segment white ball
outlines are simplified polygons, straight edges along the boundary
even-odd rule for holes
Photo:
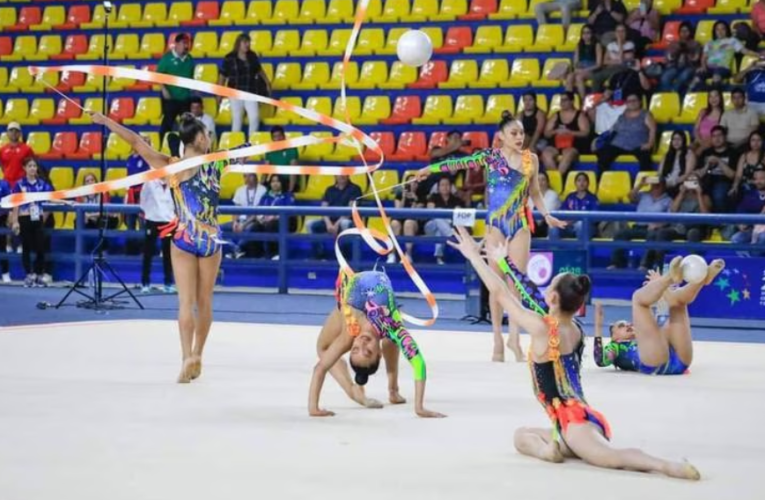
[[[708,267],[706,261],[701,257],[697,255],[687,255],[682,261],[681,267],[684,281],[693,284],[697,284],[703,281],[707,275],[707,269]]]
[[[427,63],[430,59],[432,55],[433,49],[432,43],[428,35],[422,31],[416,30],[410,30],[400,37],[397,44],[397,54],[400,61],[408,66],[419,67]]]

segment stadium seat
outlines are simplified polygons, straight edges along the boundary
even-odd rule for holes
[[[574,23],[569,26],[569,30],[566,32],[566,37],[562,45],[558,47],[558,52],[574,52],[580,40],[581,36],[581,31],[583,24],[579,23]]]
[[[38,55],[48,58],[51,56],[60,54],[62,51],[62,38],[58,35],[42,35],[39,41],[38,48]]]
[[[377,28],[367,28],[361,30],[357,42],[354,53],[358,55],[371,55],[377,50],[382,49],[385,45],[385,33],[383,29]]]
[[[283,108],[276,108],[274,116],[269,118],[265,118],[262,120],[264,124],[269,126],[278,125],[283,125],[281,126],[292,124],[294,119],[298,118],[298,115]],[[303,99],[299,97],[284,97],[282,100],[295,106],[303,107]]]
[[[141,26],[146,27],[151,27],[157,25],[162,22],[166,21],[168,14],[166,3],[160,3],[156,2],[146,4],[144,8]],[[138,27],[134,22],[131,27]]]
[[[13,48],[13,53],[2,58],[5,61],[20,61],[24,60],[35,61],[44,60],[46,57],[37,57],[37,41],[35,36],[31,35],[21,35],[16,37]]]
[[[437,16],[438,14],[439,3],[432,0],[412,0],[410,14],[402,16],[400,20],[403,22],[418,23],[422,23],[428,21],[431,16]],[[442,0],[443,3],[448,0]]]
[[[380,193],[380,198],[383,200],[393,200],[395,197],[395,190],[390,188],[392,188],[400,183],[400,179],[398,170],[392,169],[379,169],[372,173],[372,178],[378,191],[386,190]]]
[[[232,199],[236,192],[245,182],[244,175],[239,173],[231,173],[222,175],[220,187],[220,198],[226,200]]]
[[[652,171],[641,171],[636,174],[634,181],[633,187],[638,187],[641,183],[643,178],[657,176],[658,172]],[[646,185],[640,189],[640,192],[646,192],[650,190],[650,185]]]
[[[5,103],[4,115],[0,119],[0,124],[6,125],[11,122],[18,122],[23,125],[23,124],[28,123],[27,119],[29,112],[29,104],[26,98],[10,98]]]
[[[88,44],[87,35],[68,35],[64,43],[63,51],[58,55],[51,55],[49,59],[56,60],[70,60],[75,58],[75,56],[86,53],[88,49]]]
[[[298,63],[281,63],[277,66],[272,83],[273,90],[283,90],[290,89],[292,84],[300,82],[302,78],[301,75],[301,65]]]
[[[707,9],[707,14],[713,15],[714,14],[734,14],[738,12],[744,13],[747,7],[747,0],[717,0],[714,6]]]
[[[511,113],[516,108],[514,96],[509,94],[503,94],[501,95],[490,95],[487,101],[485,112],[482,116],[474,120],[476,124],[484,124],[497,125],[501,120],[502,111],[509,110]]]
[[[301,7],[298,16],[291,20],[291,24],[312,24],[325,17],[326,13],[326,7],[325,0],[302,0]]]
[[[236,20],[244,19],[246,14],[246,6],[244,0],[227,0],[222,3],[219,17],[216,19],[212,19],[208,20],[208,26],[231,26],[236,24]]]
[[[272,15],[272,2],[268,1],[251,1],[248,6],[246,15],[241,19],[236,20],[234,24],[249,26],[260,24],[265,20],[271,19]]]
[[[483,89],[490,88],[496,88],[499,84],[508,80],[509,76],[509,69],[507,59],[488,59],[483,62],[478,81],[468,83],[468,88],[479,88]]]
[[[347,162],[359,155],[359,150],[350,140],[347,142],[337,142],[334,149],[331,154],[325,156],[325,161],[334,163]],[[360,177],[366,179],[366,174],[362,174],[359,176],[352,176],[351,180],[362,188],[362,194],[365,190],[367,183],[360,181]]]
[[[62,71],[59,82],[56,88],[62,92],[66,92],[71,91],[75,87],[83,85],[85,81],[85,75],[84,73],[68,71]]]
[[[442,0],[437,14],[429,14],[428,19],[433,22],[448,22],[457,20],[457,18],[467,13],[468,11],[468,0]]]
[[[404,132],[400,134],[397,147],[396,152],[389,157],[389,160],[396,162],[402,162],[413,161],[417,157],[427,154],[425,134],[422,132]]]
[[[306,100],[305,108],[327,116],[330,116],[332,112],[332,101],[330,97],[311,97]],[[292,116],[292,123],[300,125],[313,125],[314,121],[308,119],[293,113]]]
[[[36,156],[38,156],[47,153],[51,148],[51,141],[50,134],[47,132],[34,131],[27,134],[26,143],[33,151]]]
[[[55,104],[53,98],[36,98],[32,100],[28,118],[32,123],[37,124],[41,123],[44,120],[50,119],[54,116],[55,110]]]
[[[249,33],[251,40],[251,49],[258,54],[263,54],[271,50],[273,43],[273,37],[271,31],[266,31],[261,30],[257,31],[252,31]]]
[[[443,124],[454,125],[469,124],[482,117],[484,113],[484,101],[482,96],[478,95],[459,95],[456,101],[453,116],[450,118],[444,118]]]
[[[474,37],[472,46],[464,47],[464,53],[490,53],[497,47],[502,46],[503,42],[502,30],[501,26],[490,25],[488,26],[479,26]]]
[[[13,54],[13,43],[11,38],[7,36],[0,36],[0,57],[3,61],[8,56]]]
[[[77,151],[77,137],[75,132],[59,132],[55,134],[50,150],[47,153],[39,155],[42,160],[60,159]]]
[[[597,176],[595,172],[591,171],[570,171],[566,177],[565,184],[563,191],[561,194],[561,199],[563,199],[571,193],[576,191],[575,180],[576,176],[581,172],[585,173],[588,177],[590,182],[589,192],[593,193],[597,193],[598,189]]]
[[[669,15],[675,12],[682,5],[682,0],[654,0],[654,6],[659,13],[663,16]]]
[[[120,97],[112,100],[110,106],[109,114],[108,117],[116,121],[120,122],[133,117],[135,113],[135,104],[132,97]]]
[[[16,8],[13,6],[9,7],[0,7],[0,27],[5,31],[16,24],[17,17],[16,12]]]
[[[127,33],[129,34],[122,34],[118,35],[115,44],[111,57],[115,59],[130,59],[136,57],[140,50],[139,38],[137,34]]]
[[[119,5],[118,13],[116,22],[110,23],[110,27],[118,29],[123,29],[129,27],[148,27],[144,24],[142,24],[142,19],[141,4],[137,3],[127,3]],[[133,26],[133,23],[137,23],[138,25]]]
[[[240,146],[246,142],[246,137],[244,132],[225,132],[220,135],[218,150],[229,150]]]
[[[81,23],[80,28],[88,30],[98,29],[103,27],[106,19],[106,13],[102,4],[96,4],[93,10],[91,20],[85,23]],[[117,9],[112,9],[108,16],[110,25],[113,25],[117,20]]]
[[[75,56],[75,59],[80,60],[97,60],[103,58],[103,54],[105,39],[103,34],[95,34],[90,37],[87,51],[86,53]],[[111,35],[108,35],[108,46],[114,48],[113,39]]]
[[[447,132],[445,131],[438,131],[431,134],[428,142],[427,149],[429,152],[438,147],[442,147],[446,144]]]
[[[107,169],[105,177],[105,181],[114,181],[123,178],[127,176],[127,169],[124,167],[112,167]],[[110,191],[111,194],[120,197],[124,197],[126,190],[124,189],[119,189],[114,191]]]
[[[267,25],[284,25],[297,18],[299,14],[299,5],[297,0],[277,0],[273,9],[271,18],[261,20],[261,23]]]
[[[326,155],[330,155],[334,147],[333,143],[319,143],[306,146],[300,155],[301,159],[306,161],[315,162],[322,161]],[[309,135],[321,138],[333,137],[330,132],[313,132]]]
[[[72,168],[68,167],[52,167],[49,173],[50,180],[54,187],[59,190],[69,189],[74,186],[74,174]]]
[[[462,89],[467,87],[468,83],[476,82],[478,78],[478,68],[476,60],[456,60],[452,62],[449,74],[449,79],[445,82],[439,83],[438,87],[442,89]]]
[[[72,159],[78,159],[82,160],[91,158],[95,155],[100,155],[102,148],[102,136],[101,132],[84,132],[80,138],[79,146],[77,151],[69,156]],[[79,178],[79,171],[78,173],[78,180]]]
[[[392,132],[372,132],[368,135],[378,143],[383,153],[386,157],[394,153],[395,149],[395,138]],[[383,176],[374,175],[383,171],[378,170],[373,173],[373,178],[379,190],[390,185],[394,185],[398,183],[398,181],[388,184],[387,184],[394,176],[391,175]],[[380,156],[374,151],[370,149],[365,149],[364,156],[367,162],[376,162],[380,160]],[[397,180],[399,175],[394,175]]]
[[[29,30],[30,26],[40,24],[42,19],[42,12],[39,6],[25,6],[20,8],[17,19],[15,24],[4,27],[4,31],[12,32],[16,31],[20,32]]]
[[[43,12],[42,18],[40,23],[32,27],[32,31],[50,31],[54,26],[58,26],[66,22],[66,9],[62,6],[46,6]]]
[[[329,82],[324,87],[324,89],[331,89],[335,90],[340,88],[342,69],[343,71],[343,62],[338,62],[334,64]],[[346,84],[351,84],[356,82],[359,77],[359,69],[358,65],[355,61],[351,61],[346,72]]]
[[[679,124],[694,124],[696,121],[700,111],[707,106],[707,98],[708,96],[706,92],[688,92],[684,97],[682,105],[682,109],[678,116],[672,120],[672,123]]]
[[[265,52],[264,55],[271,57],[284,57],[291,54],[293,50],[298,50],[300,45],[300,31],[296,30],[281,30],[276,33],[273,45],[270,51]]]
[[[206,0],[197,2],[193,18],[188,21],[179,22],[181,26],[205,26],[209,21],[218,19],[220,14],[220,7],[218,1],[212,1]]]
[[[77,170],[73,187],[78,187],[84,185],[84,181],[86,176],[91,175],[95,176],[96,180],[99,181],[101,180],[101,173],[100,168],[96,167],[82,167]]]
[[[323,24],[339,24],[352,22],[354,18],[354,4],[353,0],[330,0],[324,19],[317,19],[316,23]]]
[[[375,54],[382,55],[397,55],[397,47],[399,39],[409,30],[406,28],[392,28],[387,31],[387,36],[385,46],[376,50],[375,49]]]
[[[471,0],[467,13],[458,16],[458,19],[462,21],[481,21],[487,18],[489,14],[497,12],[498,8],[498,0]]]
[[[678,94],[673,92],[666,93],[654,93],[651,98],[649,109],[657,123],[662,124],[667,124],[671,122],[680,115],[680,103]]]
[[[462,137],[464,141],[469,141],[470,145],[464,148],[463,149],[470,154],[477,150],[486,149],[490,147],[489,137],[487,133],[483,131],[473,131],[471,132],[465,132]]]
[[[292,87],[295,90],[314,90],[321,87],[329,81],[330,75],[329,64],[326,62],[310,62],[305,65],[304,69],[303,78],[301,82],[293,84]]]
[[[547,77],[549,75],[554,67],[561,63],[572,64],[571,60],[563,58],[554,58],[550,57],[545,60],[545,63],[538,80],[531,82],[533,87],[542,88],[552,88],[561,86],[562,81],[558,79],[554,80]]]
[[[338,56],[343,54],[346,46],[347,46],[352,30],[348,29],[336,29],[332,31],[328,45],[326,49],[317,51],[319,56]]]
[[[440,54],[455,54],[465,50],[467,53],[467,49],[474,45],[473,35],[470,27],[462,26],[451,26],[447,31],[445,39],[442,46],[440,48],[434,49],[434,52]]]
[[[126,125],[159,125],[162,117],[161,102],[159,97],[141,97],[137,102],[134,117],[123,120]]]
[[[381,15],[369,18],[374,20],[375,22],[390,23],[398,23],[404,17],[409,15],[411,9],[410,0],[385,0]]]
[[[217,39],[217,33],[212,32],[204,32],[202,43],[209,43],[208,56],[212,57],[221,58],[234,50],[237,38],[242,33],[238,31],[225,31],[220,38],[220,43],[214,43]],[[215,40],[208,34],[213,33],[215,36]],[[195,39],[194,45],[196,45],[196,41]]]
[[[394,103],[390,118],[382,121],[383,124],[396,125],[409,123],[414,118],[421,117],[421,100],[419,96],[398,96]]]
[[[504,42],[501,46],[494,47],[494,51],[498,53],[516,53],[523,52],[524,48],[531,47],[533,44],[533,29],[531,25],[512,25],[508,27],[505,35]]]
[[[222,57],[225,55],[218,50],[219,44],[218,33],[210,31],[200,31],[195,34],[191,50],[192,57],[199,58],[210,56],[215,57]],[[159,34],[162,39],[162,48],[164,48],[164,35]],[[160,49],[157,53],[161,53],[163,49]],[[146,37],[151,35],[144,35],[144,41]],[[227,32],[224,36],[229,35]]]
[[[536,38],[534,43],[531,47],[525,48],[525,52],[553,52],[563,45],[565,37],[562,25],[558,24],[546,24],[539,27],[536,34]]]
[[[333,176],[323,175],[309,175],[308,179],[304,190],[295,194],[296,201],[318,201],[322,199],[326,190],[334,184],[335,180]]]
[[[403,89],[408,85],[416,81],[417,79],[417,73],[416,68],[406,65],[397,60],[392,66],[389,77],[387,82],[378,84],[378,87],[382,89]]]
[[[512,88],[525,87],[540,80],[540,76],[539,59],[514,59],[512,66],[510,79],[507,83],[502,83],[500,86],[504,88]]]
[[[598,188],[597,195],[598,199],[601,204],[609,204],[624,203],[628,202],[628,196],[631,189],[631,181],[629,172],[623,171],[607,171],[602,174]]]
[[[297,57],[308,57],[315,56],[319,51],[327,49],[328,43],[328,35],[326,30],[322,29],[310,29],[303,32],[302,42],[300,48],[292,51],[291,55]]]
[[[554,190],[559,196],[562,192],[562,178],[560,172],[556,170],[547,170],[546,173],[548,177],[550,188]]]
[[[34,79],[30,73],[28,67],[24,66],[17,66],[12,68],[9,78],[8,85],[8,89],[14,89],[13,92],[23,91],[29,93],[39,93],[43,90],[34,84]]]
[[[193,7],[191,1],[177,1],[171,3],[167,18],[165,21],[156,21],[155,23],[157,27],[176,28],[183,22],[190,21],[193,16]]]
[[[517,18],[520,14],[524,14],[526,11],[527,5],[525,1],[511,0],[501,0],[498,10],[494,13],[489,14],[488,18],[491,20],[509,20]]]
[[[365,98],[360,117],[353,123],[360,125],[376,125],[382,120],[389,118],[391,113],[391,107],[390,98],[387,96],[369,96]]]
[[[101,91],[103,88],[103,77],[89,72],[86,76],[86,79],[83,85],[79,86],[75,86],[73,89],[76,93],[92,92]]]
[[[696,27],[695,36],[695,40],[703,45],[712,39],[713,32],[712,34],[714,24],[716,21],[708,19],[704,19],[699,21]]]
[[[69,7],[67,15],[63,24],[52,27],[56,30],[73,30],[78,28],[82,24],[90,22],[91,16],[90,5],[78,5],[76,4]]]
[[[347,97],[347,103],[344,105],[342,100],[338,98],[334,104],[332,116],[334,118],[341,121],[354,123],[361,113],[361,102],[359,97],[355,96]]]
[[[410,88],[421,89],[429,89],[436,88],[441,83],[447,81],[448,77],[446,62],[442,60],[432,61],[432,60],[422,66],[419,77],[417,81],[409,85]]]
[[[107,160],[126,160],[132,151],[131,146],[123,139],[114,133],[110,133],[107,140],[106,151],[106,156]],[[100,159],[100,153],[93,156],[96,159]]]
[[[662,33],[660,41],[651,45],[651,48],[656,49],[664,50],[672,43],[679,39],[679,28],[682,21],[666,21],[663,26]]]
[[[218,80],[218,64],[197,64],[194,70],[194,74],[193,78],[196,80],[202,81],[210,83],[217,84]]]
[[[83,107],[85,112],[81,113],[79,117],[70,119],[68,123],[78,125],[85,125],[93,123],[90,116],[91,112],[103,113],[103,99],[100,97],[94,97],[92,98],[87,98]]]
[[[702,14],[715,5],[716,0],[685,0],[682,6],[674,11],[678,14]]]
[[[59,73],[55,71],[49,72],[42,72],[38,74],[33,77],[34,83],[35,88],[42,92],[48,92],[50,87],[56,88],[59,82]]]
[[[421,117],[412,119],[412,124],[417,125],[438,125],[443,119],[452,117],[453,104],[451,95],[430,95],[426,100]]]
[[[8,84],[8,72],[6,67],[0,67],[0,93],[4,93],[6,92],[6,88]]]
[[[370,90],[375,88],[378,84],[387,82],[388,78],[388,67],[386,62],[382,61],[366,61],[362,65],[358,81],[351,84],[349,82],[348,87],[352,89],[359,89]]]

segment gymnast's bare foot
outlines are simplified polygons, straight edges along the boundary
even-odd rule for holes
[[[725,267],[725,261],[722,259],[714,259],[708,266],[707,277],[704,285],[710,285],[714,280],[717,276]]]
[[[396,392],[390,392],[389,395],[389,400],[390,404],[396,405],[400,404],[404,404],[406,403],[406,399],[402,397],[398,391],[394,391]]]
[[[675,478],[697,481],[701,478],[700,472],[692,465],[686,461],[681,462],[670,462],[664,471],[667,476]]]
[[[519,334],[510,335],[507,341],[507,348],[512,351],[515,357],[515,362],[524,362],[525,358],[524,354],[520,345]]]
[[[191,380],[197,379],[201,375],[202,367],[201,357],[196,355],[195,355],[190,358],[191,363],[190,370],[190,376]]]
[[[178,383],[186,384],[191,382],[192,378],[192,370],[193,358],[188,358],[183,361],[181,372],[178,377],[177,382]]]
[[[682,263],[683,257],[679,256],[675,256],[670,263],[667,275],[671,278],[672,283],[677,284],[683,282],[682,271]]]

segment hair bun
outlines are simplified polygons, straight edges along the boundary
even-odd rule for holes
[[[588,275],[581,275],[576,278],[577,292],[583,294],[581,295],[586,295],[590,292],[591,288],[591,281]]]
[[[356,373],[354,378],[357,385],[362,386],[366,385],[368,381],[369,377],[369,374],[361,372],[357,372],[359,373]]]

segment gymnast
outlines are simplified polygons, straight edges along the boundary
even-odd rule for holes
[[[169,227],[163,228],[163,234],[172,234],[171,260],[179,298],[179,315],[178,319],[182,353],[182,366],[177,383],[187,383],[200,376],[202,368],[202,355],[212,322],[212,303],[213,291],[221,261],[221,241],[217,221],[221,176],[231,160],[222,160],[204,164],[199,167],[173,175],[170,180],[176,209],[176,218]],[[123,139],[154,169],[161,169],[178,160],[155,150],[137,133],[98,113],[91,113],[94,123],[103,124]],[[185,113],[180,120],[180,139],[184,147],[182,160],[207,154],[211,146],[209,135],[204,125],[189,113]]]
[[[589,406],[585,400],[580,375],[581,359],[584,348],[582,327],[573,319],[576,312],[583,304],[591,286],[590,278],[566,273],[555,276],[543,295],[506,255],[506,250],[500,247],[488,247],[489,259],[495,260],[516,286],[525,306],[508,287],[507,282],[496,275],[483,260],[479,246],[464,228],[458,228],[455,242],[449,241],[450,245],[460,251],[471,263],[487,287],[514,316],[531,337],[529,360],[535,395],[553,423],[553,429],[521,428],[515,432],[515,447],[522,454],[555,463],[563,462],[565,458],[578,458],[598,467],[662,473],[672,477],[696,480],[700,478],[699,472],[687,462],[673,462],[651,456],[638,449],[617,449],[610,446],[610,427],[604,416]],[[671,276],[679,275],[681,259],[677,258],[671,264]]]
[[[680,375],[686,373],[692,362],[693,356],[693,346],[690,321],[687,306],[693,302],[700,291],[704,286],[712,283],[717,275],[725,268],[725,262],[718,258],[708,266],[706,279],[697,284],[688,283],[673,290],[671,286],[680,282],[683,278],[669,273],[663,275],[653,270],[649,271],[644,286],[632,295],[632,323],[623,320],[610,324],[611,342],[604,347],[602,339],[603,309],[602,304],[596,304],[594,356],[596,364],[601,367],[613,366],[624,371],[631,371],[654,375]],[[669,309],[669,318],[665,325],[660,326],[651,311],[651,306],[660,300],[665,300]]]
[[[446,160],[424,168],[417,173],[421,179],[435,173],[453,173],[459,170],[483,168],[486,172],[488,205],[486,220],[488,231],[486,238],[489,244],[499,245],[508,240],[508,256],[519,269],[526,273],[530,250],[531,236],[534,225],[531,211],[528,207],[528,198],[532,199],[536,208],[541,211],[549,227],[563,228],[567,225],[547,212],[539,189],[538,180],[539,161],[537,156],[528,150],[523,150],[524,134],[523,124],[508,113],[503,116],[498,128],[502,147],[482,150],[470,156]],[[489,300],[494,338],[493,361],[504,362],[504,348],[502,336],[502,326],[503,310],[496,296],[491,296]],[[524,357],[520,344],[518,323],[511,315],[507,347],[513,351],[516,361],[523,361]],[[492,262],[491,267],[500,276],[502,271]]]
[[[426,376],[425,362],[417,344],[403,325],[390,280],[384,273],[375,271],[363,272],[351,275],[341,271],[337,284],[337,307],[332,310],[323,327],[317,342],[319,359],[314,369],[310,387],[309,402],[309,415],[318,417],[333,416],[333,412],[319,408],[319,399],[325,377],[328,371],[352,400],[368,408],[383,408],[379,401],[365,397],[364,387],[369,377],[378,370],[381,354],[385,361],[388,378],[389,400],[391,404],[402,404],[407,401],[399,394],[398,381],[398,358],[400,349],[413,368],[415,381],[415,411],[418,416],[428,418],[439,418],[445,415],[425,409],[423,405]],[[355,372],[355,386],[352,381],[347,365],[341,356],[350,351],[350,364]]]

